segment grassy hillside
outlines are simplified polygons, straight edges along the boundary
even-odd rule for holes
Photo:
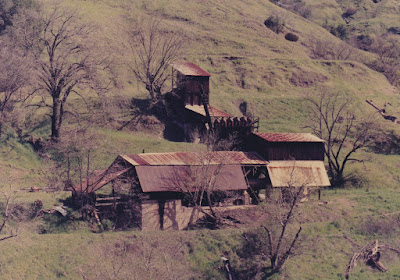
[[[303,105],[299,111],[297,103],[302,102],[306,96],[327,90],[339,91],[352,95],[363,111],[372,112],[368,106],[362,103],[367,97],[382,103],[388,101],[393,104],[394,113],[398,113],[399,103],[396,97],[397,90],[388,83],[383,75],[371,70],[359,62],[335,61],[330,62],[310,59],[310,40],[328,40],[334,44],[339,44],[340,40],[321,27],[297,15],[266,1],[200,2],[187,3],[183,5],[181,1],[155,1],[151,3],[140,1],[68,1],[66,5],[79,8],[85,19],[97,23],[101,28],[101,40],[105,40],[122,55],[120,61],[129,61],[131,57],[125,41],[126,18],[137,20],[139,24],[150,17],[162,19],[165,30],[179,30],[187,39],[186,60],[194,62],[212,74],[211,79],[211,103],[233,114],[240,115],[238,104],[244,100],[251,103],[255,114],[264,120],[269,119],[269,125],[262,123],[262,129],[274,130],[297,131],[299,126],[307,117],[307,112]],[[144,96],[143,86],[135,86],[136,82],[126,70],[126,66],[122,63],[119,70],[122,89],[116,90],[131,96]],[[286,22],[284,33],[276,34],[264,26],[263,21],[274,13],[280,15]],[[289,42],[283,38],[286,32],[293,32],[300,37],[299,42]],[[354,57],[361,57],[359,61],[368,61],[370,54],[354,50]],[[290,122],[283,121],[289,112]],[[330,1],[324,1],[322,5],[328,5]]]
[[[252,232],[259,232],[260,236],[257,247],[265,246],[266,238],[262,228],[254,224],[246,228],[226,229],[214,231],[204,230],[176,232],[111,232],[100,234],[94,234],[82,228],[73,230],[67,233],[49,234],[33,234],[26,228],[22,230],[20,236],[2,243],[2,254],[0,258],[3,279],[83,279],[82,275],[89,273],[89,279],[112,279],[113,269],[121,266],[120,279],[131,279],[133,273],[140,273],[145,268],[142,264],[143,258],[151,256],[151,245],[158,249],[157,254],[170,254],[173,246],[178,246],[179,250],[175,259],[167,259],[174,261],[174,271],[181,273],[177,279],[189,279],[188,275],[193,274],[195,279],[225,279],[221,256],[229,258],[236,273],[242,275],[252,264],[267,265],[262,259],[247,248],[245,236],[250,237]],[[351,190],[328,190],[323,192],[322,203],[314,194],[309,202],[299,205],[297,222],[302,224],[301,246],[296,251],[302,253],[290,258],[282,272],[270,279],[344,279],[345,270],[352,255],[359,249],[352,241],[362,246],[377,239],[383,244],[396,247],[399,230],[398,202],[400,198],[400,192],[396,189],[371,190],[361,189]],[[382,256],[382,263],[390,270],[385,273],[379,272],[360,262],[351,274],[351,279],[396,279],[400,274],[399,256],[386,251]],[[142,244],[143,250],[136,250],[137,255],[118,255],[122,244]],[[149,258],[153,274],[154,268],[165,269],[165,262]],[[164,269],[164,277],[169,274]],[[132,266],[132,262],[139,265]],[[148,279],[144,277],[137,279]]]
[[[394,0],[376,1],[363,0],[359,1],[345,0],[316,1],[310,0],[304,2],[311,7],[312,11],[311,20],[321,25],[332,24],[347,24],[341,16],[350,8],[356,12],[348,18],[347,16],[348,26],[352,33],[359,34],[370,34],[372,35],[385,33],[389,27],[399,27],[398,17],[399,17],[398,3]]]
[[[107,0],[76,0],[64,1],[42,0],[44,9],[49,9],[55,3],[78,10],[85,21],[98,25],[96,39],[101,47],[111,50],[115,54],[117,85],[108,95],[129,98],[144,98],[146,93],[129,72],[126,63],[132,59],[125,42],[128,18],[140,24],[150,18],[161,19],[165,30],[179,32],[188,40],[184,59],[195,63],[211,73],[211,104],[232,114],[240,116],[239,103],[246,101],[254,115],[260,117],[260,131],[305,132],[309,114],[307,98],[323,92],[339,92],[352,98],[353,105],[359,116],[375,118],[385,132],[400,133],[400,126],[381,119],[374,109],[366,103],[364,99],[371,99],[380,106],[389,101],[388,113],[400,117],[399,91],[389,83],[383,75],[367,67],[363,62],[373,59],[372,54],[355,49],[351,60],[332,60],[312,59],[310,45],[313,40],[323,40],[340,45],[340,40],[321,27],[327,18],[329,23],[345,23],[341,16],[350,5],[356,6],[357,12],[348,23],[355,32],[379,32],[398,23],[396,1],[355,1],[311,0],[303,1],[312,8],[312,17],[307,20],[266,0],[171,1]],[[344,236],[349,236],[362,245],[377,238],[396,247],[398,232],[398,205],[400,198],[398,173],[400,159],[398,143],[393,148],[379,153],[371,148],[358,154],[366,162],[349,164],[348,171],[354,173],[354,180],[347,184],[353,188],[323,191],[323,205],[313,197],[310,202],[301,205],[299,222],[303,227],[302,255],[291,258],[283,272],[273,279],[343,279],[348,261],[355,250]],[[58,234],[38,234],[47,225],[40,219],[24,222],[19,237],[0,243],[3,253],[0,259],[2,279],[82,279],[83,268],[96,270],[100,262],[110,258],[101,248],[122,241],[132,244],[140,237],[157,240],[154,247],[161,251],[164,240],[183,241],[182,257],[190,261],[179,264],[195,274],[195,279],[225,279],[220,257],[224,255],[231,259],[235,270],[248,268],[250,258],[246,259],[239,254],[244,242],[243,233],[254,228],[244,228],[209,231],[166,233],[113,232],[94,235],[85,225],[75,224],[66,229],[61,226]],[[105,168],[120,154],[147,152],[185,151],[204,148],[198,144],[170,142],[164,139],[160,125],[138,131],[128,128],[120,132],[109,125],[94,124],[102,141],[96,150],[95,167]],[[47,159],[38,156],[29,144],[18,140],[14,132],[10,132],[0,143],[0,168],[4,174],[1,189],[7,191],[9,178],[14,178],[13,187],[47,186],[46,177],[50,171]],[[385,256],[383,261],[391,269],[384,275],[360,264],[354,271],[353,279],[394,279],[400,275],[398,256]],[[68,196],[68,192],[46,193],[19,192],[16,200],[25,207],[37,199],[42,200],[46,209]],[[285,20],[284,33],[276,34],[265,26],[264,21],[271,15],[278,15]],[[50,132],[50,123],[44,122],[33,131],[34,135],[46,138]],[[283,38],[288,31],[300,36],[298,42],[290,42]],[[84,110],[80,97],[74,96],[70,103]],[[111,262],[105,262],[105,269],[111,273]],[[69,125],[78,126],[73,119],[68,119]],[[37,115],[38,122],[43,120],[44,115]],[[131,264],[124,267],[129,272]]]

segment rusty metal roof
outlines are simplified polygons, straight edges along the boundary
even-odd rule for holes
[[[323,140],[314,135],[310,133],[252,133],[255,135],[269,142],[324,142]]]
[[[90,175],[89,181],[89,185],[87,185],[87,179],[83,180],[82,184],[78,184],[74,185],[72,190],[78,193],[82,193],[86,192],[91,193],[98,190],[111,181],[115,179],[126,172],[132,168],[130,166],[129,168],[125,168],[117,171],[113,170],[112,172],[108,169],[103,171],[97,172],[91,176]]]
[[[175,62],[170,64],[171,66],[182,74],[186,76],[207,76],[207,77],[211,76],[210,73],[209,73],[193,63],[189,62]]]
[[[232,116],[227,113],[214,107],[208,105],[209,113],[211,117],[225,117],[227,118]],[[205,111],[204,106],[198,105],[186,105],[185,108],[187,109],[203,116],[206,116],[206,112]]]
[[[268,162],[255,152],[222,151],[218,151],[214,152],[205,152],[201,153],[191,152],[182,152],[160,153],[149,153],[129,155],[120,155],[124,160],[134,166],[147,166],[145,165],[160,166],[185,165],[217,165],[221,164],[228,165],[266,165]]]
[[[209,165],[207,166],[136,166],[136,170],[141,187],[143,192],[193,192],[206,184],[205,190],[212,191],[247,190],[248,189],[242,169],[240,165]]]
[[[307,187],[323,187],[330,186],[329,179],[323,161],[289,161],[270,161],[267,167],[269,176],[273,187],[298,187],[302,186]]]

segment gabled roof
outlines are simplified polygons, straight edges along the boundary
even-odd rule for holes
[[[160,153],[148,153],[129,155],[120,155],[120,157],[133,166],[161,166],[194,165],[266,165],[268,162],[255,152],[224,151],[218,151],[214,152],[182,152]]]
[[[323,161],[290,161],[286,160],[284,161],[270,161],[267,167],[269,176],[273,187],[298,187],[302,186],[307,187],[323,187],[330,186],[329,180]]]
[[[151,192],[193,192],[206,183],[206,191],[221,191],[244,190],[248,188],[242,169],[240,165],[224,165],[194,166],[178,165],[180,166],[136,166],[136,170],[142,191],[146,193]]]
[[[258,132],[253,134],[269,142],[324,142],[323,140],[314,135],[310,133],[260,133]]]
[[[170,64],[171,66],[182,74],[186,76],[203,76],[207,77],[211,76],[210,73],[209,73],[193,63],[189,62],[175,62]]]
[[[227,118],[232,116],[223,111],[209,105],[208,104],[209,113],[211,117],[225,117]],[[194,112],[203,116],[206,116],[206,112],[205,111],[204,106],[198,105],[186,105],[185,108],[186,109]]]
[[[91,176],[90,175],[89,181],[89,185],[86,178],[84,181],[83,179],[82,184],[77,184],[73,186],[73,187],[69,189],[78,193],[84,193],[86,192],[91,193],[96,191],[123,174],[132,168],[133,167],[128,167],[130,168],[125,168],[118,170],[112,170],[110,167],[109,169],[97,172]]]

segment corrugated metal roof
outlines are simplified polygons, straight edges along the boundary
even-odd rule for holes
[[[74,185],[73,189],[77,192],[80,193],[86,192],[91,193],[98,190],[99,189],[110,182],[126,172],[131,169],[131,167],[120,170],[111,172],[108,170],[102,171],[95,174],[89,178],[89,186],[87,186],[87,179],[83,180],[82,184],[78,184]]]
[[[248,187],[246,183],[242,169],[240,165],[218,165],[210,165],[208,166],[137,166],[136,169],[141,187],[143,192],[193,192],[197,190],[207,182],[210,182],[205,189],[215,191],[246,190]]]
[[[273,187],[290,187],[288,186],[298,187],[302,186],[309,187],[323,187],[330,186],[329,180],[323,161],[270,161],[267,167],[270,179]]]
[[[189,62],[173,62],[175,63],[171,63],[170,65],[182,74],[186,76],[211,76],[209,73],[193,63]]]
[[[310,133],[252,133],[255,135],[269,142],[323,142],[323,140],[314,135]]]
[[[223,111],[211,106],[208,106],[210,116],[213,117],[225,117],[227,118],[232,116]],[[185,108],[187,109],[203,116],[206,116],[206,112],[205,111],[204,106],[198,105],[186,105]]]
[[[156,153],[149,153],[130,155],[121,155],[122,158],[133,166],[144,166],[149,165],[158,166],[181,165],[217,165],[221,164],[228,165],[266,165],[268,162],[264,160],[261,156],[254,152],[221,151],[215,152],[206,152],[202,153],[188,152]]]

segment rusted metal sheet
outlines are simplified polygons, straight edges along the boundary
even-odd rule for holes
[[[325,187],[330,186],[329,180],[323,161],[289,161],[271,161],[267,166],[269,176],[273,187],[298,187],[302,186],[307,187]]]
[[[211,117],[224,117],[228,118],[232,116],[223,111],[211,106],[208,106],[209,113]],[[187,105],[184,107],[188,110],[192,111],[205,117],[206,116],[206,112],[205,111],[204,106],[196,105]]]
[[[324,142],[323,140],[314,135],[310,133],[254,133],[254,135],[256,135],[261,138],[269,142]]]
[[[217,165],[221,164],[226,165],[266,165],[268,162],[264,160],[261,156],[254,152],[223,151],[218,151],[216,152],[203,152],[205,153],[185,152],[159,153],[149,153],[130,155],[121,155],[121,157],[133,166],[140,166],[157,165],[161,166],[176,165]]]
[[[211,76],[210,73],[209,73],[201,68],[195,64],[190,62],[175,62],[170,64],[171,66],[182,74],[186,76],[207,76],[207,77]]]
[[[244,190],[248,189],[242,169],[240,165],[210,165],[206,166],[137,166],[136,170],[139,180],[143,192],[193,192],[197,190],[206,183],[207,185],[206,190],[218,191],[239,190]]]
[[[128,167],[130,168],[126,168],[117,171],[111,172],[108,170],[103,171],[97,174],[95,174],[89,178],[89,186],[87,186],[87,181],[86,179],[82,181],[82,184],[76,184],[73,188],[75,192],[80,193],[84,193],[86,192],[91,193],[96,191],[102,187],[126,172],[132,168],[133,167]]]

